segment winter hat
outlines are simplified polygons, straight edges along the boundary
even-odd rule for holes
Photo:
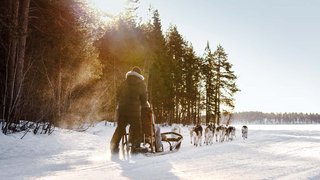
[[[132,68],[132,71],[136,72],[140,74],[141,74],[141,69],[138,67],[136,66]]]

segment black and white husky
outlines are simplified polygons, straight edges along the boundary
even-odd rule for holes
[[[226,130],[227,128],[223,125],[221,125],[217,127],[215,133],[216,138],[216,142],[223,142],[225,140]]]
[[[215,130],[215,126],[212,124],[208,125],[205,129],[205,142],[203,142],[207,145],[212,145],[213,143],[214,134]]]
[[[247,139],[248,137],[248,127],[244,125],[243,127],[242,125],[242,135],[243,139]]]
[[[226,130],[226,134],[225,137],[226,135],[226,140],[231,141],[236,137],[235,132],[236,134],[236,128],[232,126],[229,126]]]
[[[197,126],[190,128],[190,132],[191,144],[193,144],[194,146],[198,146],[200,145],[201,147],[202,143],[202,132],[203,130],[201,125],[197,125]]]

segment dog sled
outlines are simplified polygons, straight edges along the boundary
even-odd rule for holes
[[[154,116],[152,112],[151,108],[146,108],[142,108],[141,116],[142,126],[143,139],[139,148],[133,150],[130,141],[130,131],[123,136],[121,142],[121,149],[124,157],[128,157],[134,153],[140,153],[146,156],[156,156],[163,155],[175,152],[180,149],[183,138],[181,134],[174,132],[166,132],[160,133],[160,127],[155,125]]]

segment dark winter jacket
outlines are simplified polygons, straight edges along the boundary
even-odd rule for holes
[[[119,115],[125,115],[139,117],[141,112],[141,107],[145,107],[148,106],[147,99],[147,89],[144,81],[144,77],[138,73],[134,71],[129,71],[126,75],[126,79],[120,86],[117,93],[118,111]]]

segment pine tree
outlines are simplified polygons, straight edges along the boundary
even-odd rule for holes
[[[185,47],[184,64],[184,75],[183,75],[185,83],[184,84],[184,91],[185,105],[184,109],[185,113],[183,119],[184,119],[183,123],[186,124],[197,123],[199,120],[199,116],[197,116],[198,111],[196,111],[200,108],[198,102],[197,104],[199,97],[200,99],[200,88],[199,90],[200,82],[200,58],[197,57],[194,51],[193,47],[191,43],[190,43]]]
[[[231,114],[234,108],[234,99],[233,97],[235,93],[239,91],[239,90],[235,82],[237,78],[234,73],[232,69],[232,64],[228,61],[228,57],[223,48],[221,45],[218,45],[217,49],[214,53],[213,56],[215,64],[214,73],[215,86],[214,87],[214,113],[216,121],[216,122],[219,126],[220,123],[221,113],[227,114]]]
[[[206,120],[206,124],[210,123],[213,114],[212,110],[214,109],[215,103],[216,103],[214,93],[215,95],[215,85],[216,87],[215,75],[216,75],[214,70],[216,69],[216,65],[214,59],[213,54],[211,51],[210,46],[208,41],[207,43],[203,59],[202,69],[202,73],[204,78],[205,90],[205,102]]]
[[[185,42],[184,40],[178,31],[176,26],[171,26],[167,34],[167,45],[168,53],[170,61],[170,67],[172,83],[173,90],[172,91],[174,99],[174,114],[173,118],[175,123],[180,123],[181,119],[181,111],[182,95],[183,89],[182,91],[183,85],[183,74],[184,58],[183,60]]]
[[[158,10],[153,11],[152,23],[149,24],[146,29],[147,37],[149,42],[149,46],[150,51],[148,57],[150,59],[151,63],[149,74],[148,86],[149,98],[156,118],[156,122],[159,123],[165,122],[169,117],[170,112],[174,112],[174,108],[172,99],[172,86],[170,74],[170,62],[167,53],[166,44],[164,36],[162,32],[161,26],[161,22]]]

